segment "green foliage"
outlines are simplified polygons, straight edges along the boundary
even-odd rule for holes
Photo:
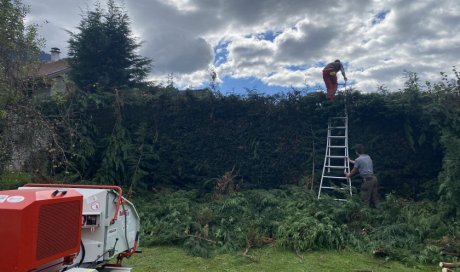
[[[349,227],[355,230],[350,240],[351,247],[359,251],[367,252],[378,250],[386,253],[387,258],[395,259],[412,263],[418,263],[422,262],[429,263],[435,262],[444,259],[449,259],[445,257],[440,258],[442,252],[448,249],[449,242],[443,241],[447,236],[453,238],[457,236],[450,231],[451,227],[439,212],[441,206],[434,202],[413,202],[398,198],[393,195],[389,194],[379,210],[368,210],[363,212],[358,216],[356,221],[349,224]]]
[[[149,170],[153,168],[152,164],[159,160],[159,157],[157,153],[156,146],[158,139],[158,135],[154,135],[153,139],[148,139],[149,134],[145,124],[141,124],[140,126],[134,134],[134,138],[130,147],[129,154],[134,154],[127,157],[127,166],[129,170],[130,180],[127,184],[130,184],[130,188],[142,187],[145,189],[145,185],[149,183],[148,179],[150,175]]]
[[[341,249],[345,244],[345,240],[347,239],[348,233],[347,229],[345,225],[339,226],[326,217],[321,220],[321,221],[315,218],[300,212],[291,217],[287,218],[286,222],[283,223],[279,230],[278,237],[280,245],[287,248],[295,250],[297,252],[324,248],[325,249]]]
[[[312,164],[323,160],[327,119],[343,111],[344,97],[339,95],[334,103],[326,102],[323,93],[303,93],[298,91],[270,96],[249,93],[245,96],[230,95],[226,96],[206,90],[200,91],[178,91],[174,89],[151,86],[140,89],[123,89],[100,93],[88,93],[77,91],[65,100],[46,103],[43,108],[47,116],[61,116],[55,125],[62,131],[59,135],[66,146],[68,169],[58,169],[58,173],[69,172],[68,177],[114,183],[146,189],[165,185],[186,188],[202,188],[203,192],[209,191],[217,177],[235,168],[235,183],[241,188],[274,188],[287,184],[298,184],[305,177],[310,176],[313,170],[317,171],[312,186],[317,184],[322,164],[316,163],[314,170]],[[350,143],[364,143],[373,160],[383,193],[394,192],[401,196],[413,199],[429,198],[435,201],[438,197],[438,174],[443,166],[446,148],[441,144],[441,137],[449,131],[453,136],[458,132],[459,114],[454,102],[458,97],[456,85],[449,80],[422,88],[414,74],[409,76],[405,89],[399,92],[364,95],[354,91],[349,95]]]
[[[377,250],[385,252],[386,258],[412,263],[432,263],[449,258],[441,255],[444,251],[455,253],[456,238],[460,230],[458,225],[446,224],[439,212],[439,205],[435,202],[412,202],[390,195],[383,201],[380,210],[364,208],[356,198],[344,203],[325,197],[320,201],[316,200],[314,193],[306,191],[302,187],[288,186],[281,189],[263,190],[247,190],[229,195],[218,201],[210,201],[212,192],[198,197],[198,191],[172,191],[165,189],[137,198],[136,203],[141,215],[142,229],[142,243],[147,246],[170,244],[181,245],[189,254],[208,258],[224,252],[242,251],[248,248],[255,248],[270,244],[300,253],[307,251],[322,249],[341,250],[346,248],[368,253]]]
[[[439,125],[441,133],[440,143],[443,147],[444,157],[442,163],[442,171],[439,173],[438,180],[440,184],[438,193],[440,198],[440,202],[447,216],[457,220],[460,215],[460,210],[458,207],[460,191],[460,126],[460,74],[454,66],[453,71],[455,75],[454,79],[449,79],[445,73],[440,73],[443,77],[443,81],[433,85],[429,85],[430,91],[438,94],[437,99],[440,107],[433,111],[433,114],[444,117],[439,121]]]
[[[174,243],[183,242],[187,237],[192,219],[192,212],[196,209],[193,207],[197,204],[192,201],[194,197],[194,192],[187,192],[183,191],[171,192],[165,191],[160,194],[155,194],[153,199],[149,199],[145,202],[140,202],[140,214],[142,218],[143,243],[147,245]]]
[[[0,7],[0,173],[7,166],[20,164],[12,163],[13,150],[19,153],[21,149],[24,153],[28,153],[33,157],[26,162],[22,162],[25,166],[21,171],[29,171],[36,170],[42,158],[46,157],[45,148],[42,140],[46,138],[45,134],[46,126],[42,115],[28,95],[34,91],[35,83],[34,79],[37,74],[39,64],[38,59],[39,49],[43,42],[38,36],[36,26],[26,24],[26,17],[29,10],[20,0],[0,0]],[[18,162],[23,158],[16,158]]]
[[[27,7],[19,0],[1,0],[0,3],[0,119],[6,118],[9,106],[13,106],[16,101],[22,99],[24,94],[28,91],[28,88],[32,85],[30,79],[37,70],[38,61],[39,47],[42,41],[37,36],[37,31],[35,27],[26,25],[25,20],[28,13]]]
[[[106,11],[97,4],[94,10],[88,10],[84,15],[78,27],[79,33],[70,33],[71,37],[69,41],[69,54],[70,58],[69,62],[72,69],[70,75],[77,85],[83,90],[90,92],[97,90],[105,91],[120,88],[130,87],[142,81],[147,75],[150,69],[150,60],[137,54],[136,51],[140,46],[132,36],[129,17],[113,0],[108,0],[107,4],[108,8]]]
[[[440,173],[439,177],[440,185],[439,190],[440,200],[446,208],[448,214],[457,218],[460,218],[460,210],[458,206],[460,202],[460,183],[459,185],[460,177],[460,134],[453,134],[449,130],[444,130],[442,134],[441,142],[445,149],[445,154],[442,171]]]
[[[96,172],[92,167],[95,162],[95,157],[98,157],[97,149],[99,129],[95,125],[94,120],[98,116],[94,116],[95,110],[101,107],[101,104],[108,103],[106,97],[96,94],[87,94],[80,91],[76,90],[57,100],[50,100],[41,102],[40,109],[47,118],[47,120],[58,132],[55,136],[56,140],[59,144],[59,147],[62,152],[59,156],[55,156],[54,160],[59,162],[58,166],[53,169],[56,176],[67,181],[72,182],[88,179],[88,177],[94,178]],[[110,119],[105,121],[110,124]]]
[[[0,73],[2,80],[6,80],[10,88],[15,91],[23,91],[28,83],[29,78],[33,75],[37,68],[39,48],[42,41],[38,39],[36,27],[32,25],[31,26],[25,25],[25,19],[28,13],[28,8],[19,0],[0,0]],[[1,90],[1,93],[4,94],[5,90]]]
[[[101,183],[109,182],[111,184],[127,184],[127,170],[125,167],[125,162],[127,158],[130,145],[131,145],[131,140],[127,131],[125,127],[122,125],[120,120],[117,120],[115,125],[111,136],[108,140],[99,171],[96,175],[95,179]]]
[[[32,179],[31,175],[27,173],[17,172],[12,172],[4,171],[0,176],[0,190],[11,190],[16,189],[21,186],[27,183],[30,183]]]
[[[91,112],[96,127],[102,127],[97,137],[108,142],[121,131],[125,134],[113,143],[127,151],[131,167],[137,168],[136,158],[142,158],[144,162],[138,184],[144,184],[148,187],[161,184],[201,187],[206,180],[210,180],[235,167],[239,174],[236,178],[242,186],[267,188],[297,182],[303,177],[310,174],[312,160],[322,161],[324,152],[326,128],[328,116],[334,115],[342,107],[340,103],[320,105],[323,98],[320,94],[295,95],[282,97],[253,95],[245,97],[233,96],[222,96],[210,92],[188,91],[183,92],[169,91],[159,88],[149,90],[121,91],[123,97],[123,119],[118,129],[114,130],[113,106],[109,104]],[[434,180],[441,167],[442,153],[441,147],[432,145],[439,140],[439,131],[430,125],[429,110],[413,112],[409,106],[401,106],[401,94],[387,95],[361,95],[357,93],[352,95],[353,106],[350,113],[350,140],[365,143],[374,161],[384,192],[394,191],[414,198],[425,191],[424,183]],[[108,154],[105,149],[114,145],[100,144],[96,154]],[[97,155],[87,159],[95,160],[94,167],[101,164]],[[316,149],[313,157],[307,154],[313,154],[312,143],[314,139]],[[316,172],[320,171],[321,163],[316,163]],[[151,160],[141,154],[150,153]],[[118,160],[127,162],[123,154]],[[93,170],[88,173],[99,172]]]
[[[4,171],[7,166],[9,170],[34,171],[45,169],[45,174],[49,174],[46,170],[47,160],[48,139],[54,137],[54,131],[29,95],[34,93],[39,63],[38,59],[39,49],[43,44],[43,40],[38,37],[36,25],[26,25],[26,19],[29,9],[19,0],[0,0],[0,7],[0,171]],[[24,154],[29,154],[28,158],[20,157]],[[20,164],[23,169],[17,169]]]

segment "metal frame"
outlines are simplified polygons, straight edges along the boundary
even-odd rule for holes
[[[348,102],[348,91],[344,83],[345,91],[345,117],[335,117],[329,118],[328,122],[327,143],[321,179],[318,194],[318,198],[319,200],[323,189],[338,190],[349,190],[350,197],[352,195],[351,178],[347,178],[342,172],[341,175],[334,173],[331,174],[331,169],[342,169],[349,173],[350,171],[348,145],[348,112],[347,108]],[[336,187],[337,180],[346,180],[347,186],[345,187]],[[337,144],[332,145],[331,139],[343,139],[343,145]],[[343,130],[343,135],[334,135],[334,131]],[[338,152],[343,151],[342,155],[331,154],[331,150]],[[343,158],[343,164],[334,164],[337,160]],[[337,120],[343,120],[343,125],[336,125]],[[346,201],[346,198],[338,198],[339,201]],[[328,182],[328,186],[323,186],[326,179]]]

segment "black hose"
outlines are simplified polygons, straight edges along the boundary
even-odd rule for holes
[[[85,248],[83,243],[81,239],[81,248],[82,256],[80,261],[77,267],[80,267],[82,264],[84,260],[85,256]]]
[[[123,208],[125,218],[124,222],[125,230],[124,229],[125,238],[128,250],[130,249],[129,240],[128,242],[127,227],[127,214],[126,209],[122,201],[121,206],[122,204],[122,210]]]

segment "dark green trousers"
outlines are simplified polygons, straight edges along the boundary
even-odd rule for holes
[[[369,177],[365,178],[361,186],[361,198],[364,203],[368,206],[369,206],[373,205],[376,209],[379,205],[379,197],[378,188],[379,186],[377,178],[374,176]]]

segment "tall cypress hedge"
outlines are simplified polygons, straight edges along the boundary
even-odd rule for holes
[[[79,178],[104,182],[146,187],[170,186],[202,188],[210,185],[209,181],[233,169],[237,174],[237,181],[242,188],[271,188],[286,184],[295,184],[311,178],[313,159],[316,166],[315,183],[319,180],[325,149],[328,117],[343,115],[345,100],[343,93],[333,102],[327,101],[323,93],[307,93],[294,90],[286,94],[262,95],[251,92],[245,95],[223,95],[208,90],[190,91],[180,91],[170,88],[146,87],[141,90],[123,90],[116,93],[78,94],[69,99],[67,107],[78,107],[79,136],[63,133],[63,141],[72,144],[73,152],[79,154],[69,161],[80,174]],[[374,162],[374,166],[384,192],[393,192],[410,198],[435,196],[438,185],[437,178],[443,163],[444,150],[440,143],[441,129],[458,132],[455,120],[459,118],[458,107],[451,106],[449,113],[441,106],[445,101],[459,99],[456,89],[440,83],[420,89],[419,85],[408,81],[403,91],[389,93],[362,94],[352,89],[347,98],[349,117],[349,136],[350,146],[360,142],[365,145]]]

